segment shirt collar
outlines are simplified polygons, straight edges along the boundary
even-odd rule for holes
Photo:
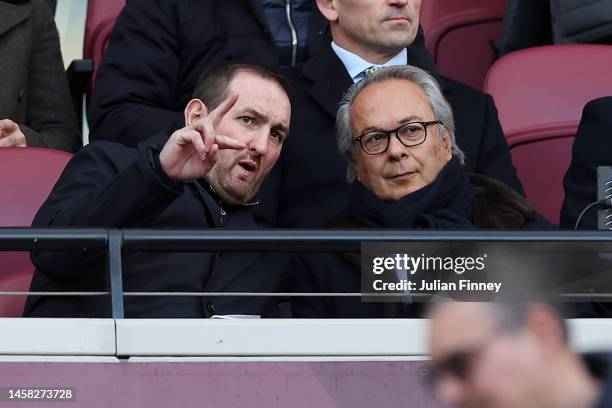
[[[357,55],[344,49],[332,41],[331,44],[332,49],[341,61],[354,82],[357,82],[361,77],[362,72],[366,69],[372,66],[385,67],[399,65],[406,65],[408,62],[407,50],[404,48],[393,57],[385,63],[381,65],[371,63]]]

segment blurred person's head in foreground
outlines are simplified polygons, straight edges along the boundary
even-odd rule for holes
[[[543,303],[521,303],[449,302],[436,303],[430,312],[431,322],[430,346],[431,362],[431,378],[438,397],[446,403],[464,407],[556,407],[603,407],[602,396],[604,392],[602,382],[590,369],[584,359],[569,348],[565,323],[555,308]]]

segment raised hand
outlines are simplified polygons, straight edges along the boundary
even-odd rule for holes
[[[9,119],[0,120],[0,147],[27,147],[25,136],[19,127],[17,123]]]
[[[193,181],[206,175],[217,161],[217,150],[222,149],[245,149],[245,144],[228,136],[217,134],[215,130],[223,118],[235,104],[239,96],[235,94],[230,96],[211,112],[190,125],[176,131],[172,134],[160,153],[160,162],[163,170],[172,179],[178,181]]]

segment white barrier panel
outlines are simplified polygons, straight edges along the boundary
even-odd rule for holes
[[[580,352],[593,351],[612,351],[612,319],[568,319],[569,338],[570,343],[574,349]]]
[[[150,319],[66,319],[0,318],[0,355],[41,356],[117,356],[152,357],[158,356],[265,357],[278,358],[304,356],[306,360],[316,357],[377,357],[385,360],[404,359],[411,356],[426,356],[429,322],[425,320],[413,319],[276,319],[250,320]],[[574,319],[569,321],[571,346],[578,352],[607,350],[612,349],[612,319]]]
[[[290,319],[234,320],[204,320],[180,319],[176,320],[136,319],[117,320],[117,355],[135,356],[190,355],[195,356],[214,355],[237,356],[401,356],[426,354],[428,321],[420,319]]]
[[[115,324],[113,319],[55,319],[33,318],[0,318],[0,354],[7,355],[69,355],[92,356],[112,356],[116,355],[115,338]]]
[[[427,354],[427,346],[429,322],[423,319],[335,319],[217,320],[154,320],[127,319],[117,322],[117,355],[134,356],[389,356],[423,356]],[[579,352],[612,349],[612,319],[574,319],[569,322],[571,346]]]

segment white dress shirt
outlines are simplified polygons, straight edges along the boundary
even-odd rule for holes
[[[331,46],[333,50],[342,62],[347,70],[353,81],[355,83],[359,81],[365,77],[364,71],[371,67],[385,67],[399,65],[405,65],[408,63],[407,59],[407,49],[403,49],[388,61],[381,65],[371,63],[357,55],[344,49],[332,41]]]

